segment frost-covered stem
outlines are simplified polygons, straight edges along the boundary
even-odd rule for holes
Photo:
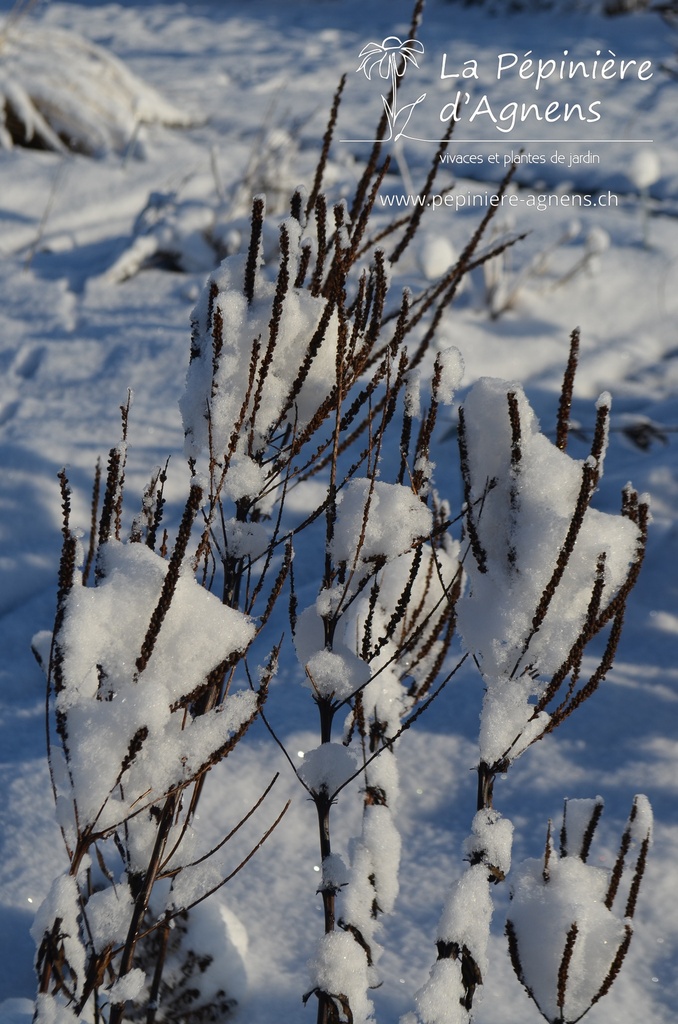
[[[331,854],[330,813],[332,801],[326,789],[322,789],[314,798],[318,818],[321,861],[322,864]],[[323,887],[321,891],[322,893],[324,916],[324,929],[326,934],[334,930],[336,925],[335,908],[335,889]]]
[[[469,1021],[477,989],[483,985],[487,964],[487,952],[493,908],[491,884],[503,880],[510,866],[512,824],[492,810],[481,810],[475,815],[471,833],[465,844],[466,858],[471,865],[454,885],[447,898],[438,929],[436,962],[432,967],[429,979],[414,997],[420,1014],[412,1019],[422,1024],[465,1024]]]
[[[331,1024],[332,1020],[330,1015],[334,1010],[334,1005],[328,994],[320,991],[317,993],[318,997],[318,1005],[317,1024]]]
[[[469,1021],[477,989],[483,985],[493,909],[491,886],[504,880],[510,867],[513,825],[493,809],[493,788],[496,774],[509,767],[501,761],[492,765],[481,759],[478,765],[477,809],[471,832],[464,845],[470,867],[453,886],[447,898],[438,929],[436,962],[432,967],[429,979],[414,997],[419,1008],[434,1003],[438,1008],[433,1016],[428,1009],[426,1015],[415,1018],[421,1024],[465,1024]]]
[[[335,128],[342,94],[348,77],[344,73],[335,92],[326,130],[323,137],[322,148],[316,169],[313,185],[310,192],[304,214],[307,218],[315,206],[319,195]]]
[[[54,964],[53,956],[45,955],[42,961],[42,968],[39,977],[38,992],[41,994],[48,993],[52,977]],[[39,963],[43,948],[47,947],[51,944],[56,949],[59,937],[59,931],[62,923],[60,918],[56,917],[53,922],[51,932],[43,937],[42,944],[38,952],[38,963]]]
[[[495,773],[489,765],[482,760],[477,767],[478,779],[477,802],[477,811],[493,808],[493,790],[495,778]]]
[[[136,896],[133,911],[117,976],[122,979],[133,968],[134,953],[148,905],[152,889],[155,883],[161,861],[176,809],[177,795],[173,793],[166,801],[157,830],[154,848],[139,891]],[[109,1024],[122,1024],[125,1003],[112,1004],[109,1020]]]
[[[332,798],[326,787],[322,787],[319,791],[314,793],[314,801],[318,819],[321,866],[331,854],[330,812],[332,804]],[[319,711],[320,720],[321,744],[330,743],[332,727],[335,711],[335,706],[332,700],[320,697],[316,699]],[[322,887],[322,893],[324,917],[325,934],[335,929],[335,894],[334,889]]]
[[[146,1024],[154,1024],[156,1017],[159,1001],[160,987],[164,968],[171,925],[170,917],[167,917],[160,927],[160,940],[147,1007]]]
[[[226,554],[223,560],[224,579],[222,600],[226,606],[238,609],[239,605],[243,573],[243,559],[232,555]],[[246,523],[250,504],[248,499],[240,499],[236,504],[236,521],[240,523]],[[220,511],[223,518],[223,505]]]
[[[570,338],[570,346],[568,362],[564,375],[558,412],[556,438],[556,447],[563,452],[567,448],[574,383],[578,363],[580,339],[580,328],[575,328],[572,332]]]
[[[312,794],[317,816],[319,835],[319,844],[321,863],[321,872],[332,852],[331,839],[330,816],[333,799],[326,786],[322,786]],[[316,695],[315,700],[319,709],[321,744],[331,743],[332,727],[336,706],[332,699]],[[336,929],[336,893],[334,887],[322,885],[320,890],[323,903],[324,923],[324,934],[327,935]],[[331,1024],[334,1018],[335,1007],[329,993],[318,990],[316,994],[318,999],[317,1024]]]
[[[154,650],[162,624],[173,597],[180,574],[193,524],[202,500],[202,487],[192,484],[183,514],[174,550],[171,557],[159,600],[153,613],[136,664],[137,674],[141,675],[146,668]]]

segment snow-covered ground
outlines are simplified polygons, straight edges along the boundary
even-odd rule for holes
[[[170,509],[186,496],[179,400],[188,363],[190,314],[215,255],[204,234],[231,245],[246,216],[251,192],[268,191],[270,208],[312,172],[339,74],[348,75],[337,139],[368,139],[381,109],[380,80],[355,73],[365,43],[407,33],[410,11],[404,0],[176,3],[38,3],[40,25],[74,31],[110,50],[192,121],[189,127],[142,126],[125,152],[90,157],[16,148],[0,152],[0,793],[0,1001],[33,997],[31,917],[65,860],[55,823],[45,755],[43,677],[30,652],[31,636],[53,622],[61,521],[57,473],[65,464],[75,493],[74,518],[86,529],[93,465],[119,437],[119,405],[133,389],[128,490],[140,494],[151,470],[171,454]],[[479,9],[432,0],[419,34],[427,53],[405,79],[408,101],[428,93],[406,128],[417,140],[441,135],[437,114],[458,89],[439,75],[443,51],[448,74],[476,60],[478,79],[461,79],[499,109],[515,100],[547,104],[556,96],[587,105],[602,97],[598,123],[530,123],[501,134],[486,115],[458,125],[450,152],[481,159],[442,170],[440,188],[458,174],[455,193],[469,197],[466,207],[429,210],[413,254],[396,267],[395,285],[418,284],[450,263],[483,216],[470,197],[488,192],[512,152],[532,155],[517,171],[516,203],[497,213],[491,232],[530,232],[494,269],[492,281],[474,276],[442,323],[440,343],[457,345],[466,363],[464,388],[486,374],[521,382],[547,433],[554,430],[557,400],[571,329],[580,326],[583,345],[572,418],[581,426],[570,447],[574,457],[586,457],[600,391],[613,395],[611,443],[597,508],[615,512],[626,481],[651,495],[653,516],[647,560],[631,603],[615,669],[584,711],[526,754],[497,791],[496,803],[515,825],[514,856],[540,855],[548,817],[558,818],[564,797],[605,797],[600,863],[610,863],[634,793],[646,793],[655,809],[655,841],[639,902],[632,950],[610,994],[590,1012],[590,1022],[670,1024],[678,1001],[678,867],[678,584],[678,333],[678,151],[675,144],[676,78],[660,67],[675,64],[678,35],[653,13],[613,18],[547,12],[491,17]],[[448,883],[464,870],[461,846],[475,808],[477,722],[482,698],[480,677],[469,669],[401,741],[401,793],[397,821],[403,837],[401,894],[384,933],[383,986],[372,994],[379,1021],[390,1024],[407,1011],[435,956],[436,925]],[[199,817],[206,836],[217,838],[256,800],[276,769],[282,773],[271,797],[270,822],[289,795],[292,808],[266,845],[220,896],[247,928],[250,995],[240,1018],[254,1024],[312,1019],[314,1003],[301,1007],[314,941],[322,927],[313,808],[262,727],[255,727],[228,764],[228,812],[216,782],[205,794]],[[498,53],[559,59],[565,50],[590,64],[597,53],[652,63],[652,78],[590,80],[547,82],[536,92],[529,78],[495,74]],[[508,886],[498,886],[491,974],[477,1012],[478,1024],[517,1024],[540,1019],[512,974],[502,933]],[[286,658],[270,696],[268,714],[290,752],[315,747],[315,721],[294,660]],[[433,147],[411,138],[399,140],[385,194],[406,194],[410,176],[419,183]],[[335,197],[350,191],[365,144],[337,141],[328,171]],[[439,424],[435,453],[438,487],[459,502],[456,443]],[[538,207],[534,197],[601,192],[618,195],[618,205]],[[338,806],[334,833],[341,848],[360,829],[355,805]],[[635,178],[657,158],[657,177],[643,206]],[[172,251],[181,269],[138,264]],[[234,848],[234,859],[264,830],[256,825]],[[8,1024],[26,1005],[5,1003]],[[304,555],[297,555],[296,575],[303,585]]]

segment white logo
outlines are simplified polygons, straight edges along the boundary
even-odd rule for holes
[[[389,98],[381,94],[390,133],[384,141],[396,141],[403,136],[415,107],[425,99],[426,93],[421,94],[414,102],[404,105],[398,109],[397,96],[399,79],[403,78],[409,62],[418,68],[417,56],[424,53],[424,45],[416,39],[408,39],[404,41],[395,36],[388,36],[381,43],[369,42],[360,52],[361,63],[356,71],[363,71],[369,81],[376,68],[380,77],[391,82],[391,89]]]

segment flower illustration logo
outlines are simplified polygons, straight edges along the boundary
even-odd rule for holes
[[[403,77],[409,62],[418,68],[417,55],[424,52],[424,45],[416,39],[402,40],[395,36],[388,36],[381,43],[369,42],[360,52],[361,63],[356,70],[364,72],[366,77],[371,80],[373,71],[377,70],[382,79],[391,81],[391,93],[390,102],[382,93],[382,99],[386,113],[390,132],[389,139],[396,141],[402,137],[415,107],[424,100],[426,93],[422,94],[417,100],[398,109],[397,102],[397,80]],[[396,133],[396,121],[400,121],[400,125]]]
[[[403,76],[408,62],[412,62],[416,68],[418,65],[415,53],[424,53],[424,46],[419,40],[409,39],[403,42],[398,37],[390,36],[383,40],[381,44],[370,42],[362,50],[359,55],[363,59],[357,71],[363,70],[367,78],[371,79],[373,68],[378,67],[380,76],[385,79]]]

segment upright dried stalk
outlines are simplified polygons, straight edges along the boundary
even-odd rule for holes
[[[609,395],[601,396],[590,457],[579,464],[564,454],[578,338],[575,331],[560,406],[557,447],[540,434],[534,415],[520,389],[497,381],[482,380],[473,388],[460,412],[459,441],[465,504],[465,534],[469,590],[457,603],[458,624],[465,646],[480,668],[485,688],[480,731],[477,810],[465,848],[470,867],[450,893],[440,923],[436,943],[439,956],[428,981],[416,996],[420,1015],[411,1014],[411,1021],[466,1023],[487,970],[487,944],[492,911],[491,886],[505,879],[511,864],[512,826],[493,806],[494,783],[528,747],[551,732],[593,695],[612,665],[621,630],[626,601],[638,575],[646,543],[648,508],[632,489],[624,492],[621,517],[593,511],[590,504],[603,471],[610,406]],[[574,970],[580,975],[583,925],[567,920],[555,977],[553,1022],[579,1019],[564,1016]],[[576,851],[582,865],[586,860],[601,808],[597,803],[584,826],[570,815],[570,803],[561,834],[561,848]],[[517,973],[534,999],[539,970],[526,961],[527,923],[518,935],[514,915],[508,928],[509,948]],[[608,991],[631,938],[623,927],[617,956],[611,952],[595,1001]],[[580,678],[584,653],[603,629],[609,634],[597,667],[584,683]],[[542,886],[553,885],[557,864],[549,835],[539,881]],[[634,906],[642,869],[636,870],[628,906]],[[430,1012],[444,990],[449,1010]],[[642,845],[638,862],[643,864],[647,845]],[[530,947],[534,962],[539,962],[534,942]]]

